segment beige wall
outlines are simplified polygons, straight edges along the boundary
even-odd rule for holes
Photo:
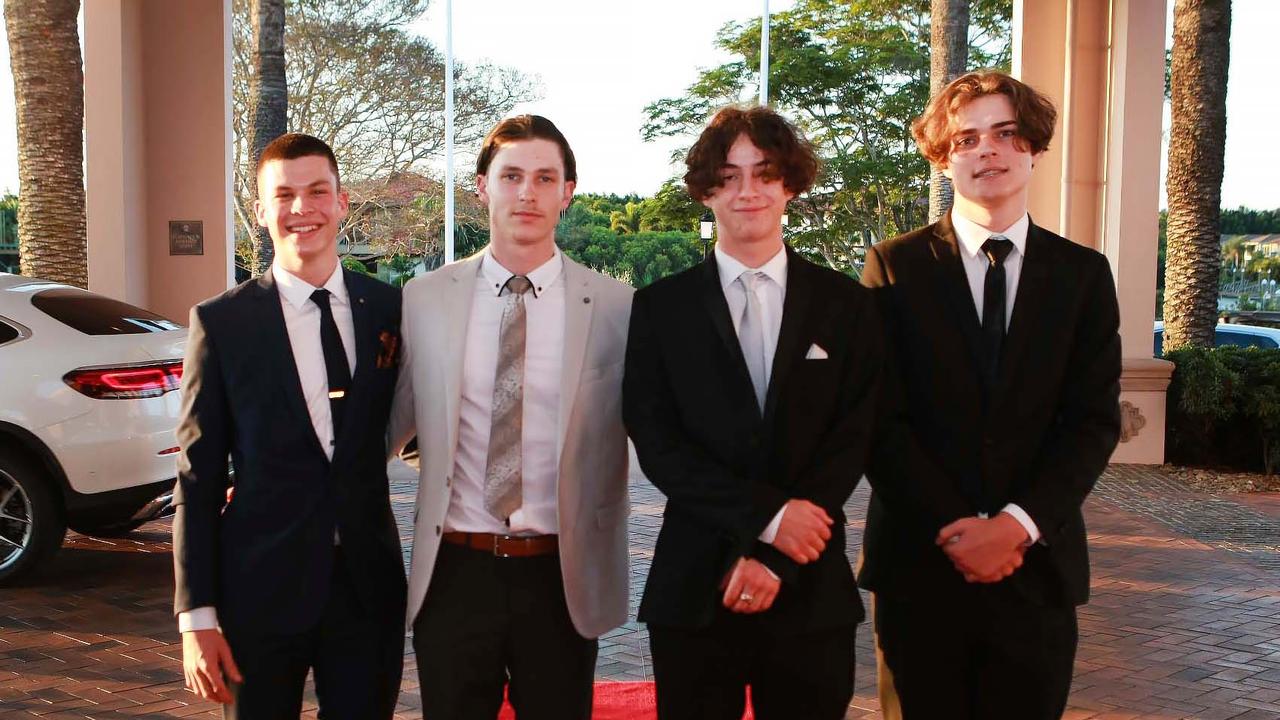
[[[1162,98],[1164,83],[1165,0],[1019,0],[1015,2],[1015,74],[1050,96],[1060,111],[1057,141],[1036,166],[1029,201],[1031,215],[1039,224],[1104,253],[1111,264],[1120,305],[1123,359],[1122,395],[1125,435],[1112,460],[1119,462],[1161,463],[1164,455],[1165,391],[1172,364],[1152,359]]]
[[[232,278],[230,128],[230,0],[184,0],[180,2],[149,2],[145,0],[95,0],[85,5],[86,154],[90,289],[128,300],[185,323],[190,305],[229,288]],[[203,256],[170,256],[167,227],[170,220],[203,221]]]

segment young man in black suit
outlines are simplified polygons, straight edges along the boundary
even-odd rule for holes
[[[939,222],[877,245],[869,251],[862,281],[876,293],[886,340],[886,384],[868,477],[873,487],[859,580],[876,595],[875,628],[906,719],[1046,720],[1060,717],[1066,705],[1077,638],[1075,606],[1088,599],[1088,562],[1081,506],[1117,443],[1120,425],[1118,403],[1121,364],[1117,298],[1106,257],[1032,224],[1027,212],[1027,187],[1035,163],[1051,141],[1056,112],[1046,97],[1001,72],[966,74],[941,91],[912,129],[924,156],[953,181],[955,205]]]
[[[855,628],[864,616],[845,549],[843,505],[862,475],[882,360],[880,333],[870,294],[845,275],[811,264],[783,244],[781,218],[790,199],[809,188],[818,170],[814,151],[788,122],[768,108],[720,111],[687,155],[689,193],[713,210],[719,234],[715,252],[701,265],[637,291],[634,298],[623,385],[623,414],[645,474],[668,498],[639,616],[649,627],[660,718],[741,718],[748,683],[756,718],[843,718],[853,693]]]
[[[300,712],[305,677],[313,669],[320,711],[325,718],[390,718],[394,711],[403,663],[405,579],[398,532],[391,509],[386,464],[386,430],[395,383],[401,293],[391,286],[340,267],[335,240],[349,204],[331,148],[315,137],[287,133],[264,148],[258,168],[257,220],[271,235],[276,256],[270,271],[192,309],[184,368],[183,411],[177,433],[181,447],[174,527],[176,598],[187,686],[202,697],[224,703],[224,718],[296,718]],[[234,494],[228,504],[228,457],[234,465]]]

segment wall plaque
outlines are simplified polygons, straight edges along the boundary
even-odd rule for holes
[[[203,221],[176,221],[170,220],[169,225],[169,239],[170,255],[203,255]]]

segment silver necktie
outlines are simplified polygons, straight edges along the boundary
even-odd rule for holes
[[[740,344],[755,392],[758,406],[763,413],[768,383],[768,368],[766,367],[763,334],[763,321],[761,305],[757,293],[757,288],[768,279],[763,273],[748,270],[740,275],[738,279],[745,291],[746,301],[738,332]]]
[[[501,319],[498,355],[495,375],[489,444],[485,471],[484,502],[486,510],[505,522],[522,504],[522,442],[523,392],[526,338],[526,313],[523,296],[533,286],[527,277],[516,275],[509,279],[504,288],[506,302]]]

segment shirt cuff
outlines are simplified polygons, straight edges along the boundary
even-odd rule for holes
[[[771,521],[757,538],[762,542],[772,545],[776,537],[784,513],[786,509],[786,504],[784,504],[775,515]]]
[[[180,633],[202,630],[208,630],[217,629],[218,623],[215,607],[206,606],[192,609],[192,610],[178,613],[178,628]]]
[[[1019,506],[1010,502],[1000,511],[1011,515],[1024,528],[1028,535],[1028,539],[1024,544],[1028,546],[1034,544],[1040,540],[1041,534],[1037,526],[1027,513]]]

